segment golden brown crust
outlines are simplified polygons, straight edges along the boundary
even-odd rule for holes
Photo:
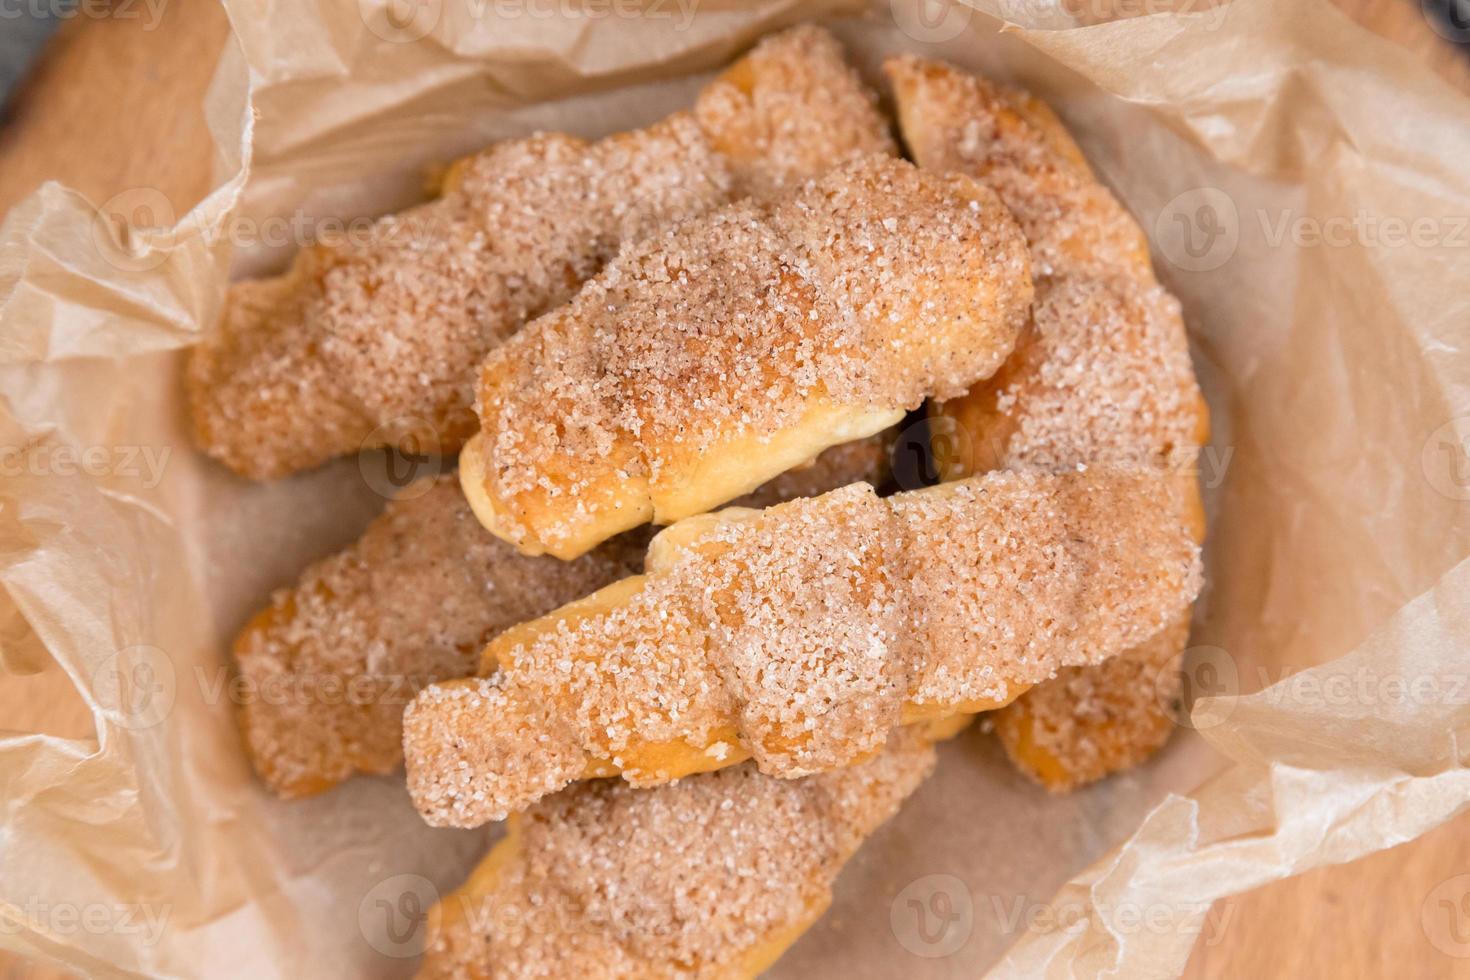
[[[615,253],[620,244],[744,195],[791,184],[852,156],[893,152],[892,142],[872,96],[846,64],[834,38],[809,26],[765,40],[730,72],[707,87],[696,106],[647,128],[590,142],[555,133],[508,141],[452,165],[438,200],[377,221],[366,235],[305,248],[284,276],[238,283],[229,292],[218,330],[192,352],[186,379],[198,445],[237,472],[255,479],[276,478],[367,447],[393,445],[415,452],[455,452],[477,428],[472,409],[476,367],[486,353],[532,317],[565,300]]]
[[[1194,377],[1178,302],[1156,283],[1141,229],[1095,178],[1062,124],[1041,101],[942,64],[901,57],[889,62],[905,142],[922,167],[968,173],[988,183],[1017,215],[1032,249],[1037,285],[1032,317],[1009,361],[990,379],[937,409],[954,457],[943,461],[948,478],[1006,468],[1056,470],[1105,465],[1149,466],[1178,475],[1182,516],[1197,540],[1204,538],[1203,510],[1193,472],[1196,452],[1209,433],[1207,411]],[[1064,669],[1056,679],[1038,685],[995,715],[996,731],[1019,768],[1055,791],[1069,789],[1140,762],[1162,745],[1172,731],[1166,666],[1187,641],[1189,617],[1181,612],[1161,634],[1099,666]]]
[[[864,484],[761,511],[699,517],[663,532],[681,539],[674,549],[652,548],[646,574],[619,582],[560,611],[508,631],[487,648],[484,678],[428,687],[409,707],[404,724],[410,790],[424,818],[436,825],[473,826],[517,810],[577,779],[615,773],[644,786],[754,758],[763,772],[793,777],[847,765],[879,749],[892,726],[995,707],[1064,666],[1098,662],[1154,634],[1192,599],[1198,588],[1198,554],[1180,514],[1177,484],[1155,472],[1095,471],[1083,474],[997,473],[879,500]]]
[[[819,495],[856,482],[865,482],[880,488],[888,480],[895,434],[894,430],[886,430],[874,436],[830,447],[810,463],[781,473],[751,493],[731,501],[731,506],[758,509],[800,498]]]
[[[485,362],[478,408],[483,426],[474,455],[483,478],[477,510],[491,530],[527,552],[573,557],[607,536],[652,519],[662,524],[710,510],[827,448],[887,428],[930,395],[955,396],[996,369],[1008,354],[1032,296],[1024,244],[1016,225],[994,197],[968,178],[926,175],[900,160],[872,158],[840,168],[773,203],[746,201],[679,225],[658,240],[626,249],[568,305],[539,319]]]
[[[445,897],[430,913],[428,946],[419,976],[425,980],[518,980],[529,977],[750,979],[770,965],[827,908],[836,874],[868,835],[892,815],[935,765],[929,738],[917,731],[896,732],[883,752],[868,762],[801,780],[783,780],[761,774],[749,763],[647,791],[608,781],[583,783],[547,799],[512,819],[508,832],[459,890]]]

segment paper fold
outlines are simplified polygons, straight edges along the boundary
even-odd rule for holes
[[[1464,646],[1470,619],[1470,364],[1463,341],[1470,251],[1467,104],[1403,53],[1354,27],[1326,4],[1253,1],[1081,26],[1063,4],[882,2],[832,26],[876,85],[881,58],[904,49],[1027,85],[1056,105],[1101,175],[1149,232],[1160,276],[1182,299],[1216,432],[1200,463],[1211,521],[1207,579],[1186,668],[1196,702],[1191,722],[1152,765],[1068,797],[1051,798],[1018,778],[982,732],[945,747],[938,772],[845,871],[833,910],[774,969],[772,976],[1169,976],[1181,969],[1215,899],[1325,863],[1344,861],[1415,837],[1464,808],[1470,785],[1458,753],[1470,730]],[[7,216],[0,237],[0,663],[6,676],[63,671],[92,711],[96,737],[70,740],[0,726],[0,946],[103,976],[199,977],[221,961],[250,976],[407,975],[414,950],[380,916],[458,885],[487,837],[424,828],[397,778],[362,779],[302,804],[272,801],[251,776],[233,728],[228,641],[272,589],[355,537],[383,501],[355,459],[267,487],[237,481],[190,449],[179,386],[180,350],[212,324],[229,272],[277,267],[297,242],[272,244],[255,234],[268,218],[349,219],[402,207],[421,193],[423,169],[491,141],[551,126],[590,136],[646,122],[689,102],[698,80],[766,30],[855,9],[852,2],[709,3],[634,20],[627,4],[576,4],[572,20],[506,15],[501,4],[443,0],[392,9],[379,0],[300,5],[241,0],[227,4],[234,32],[205,105],[217,152],[217,187],[181,216],[146,187],[97,203],[50,184]],[[937,888],[969,911],[959,943],[933,946],[903,917]],[[429,21],[384,20],[407,8]],[[73,920],[93,908],[97,929]]]

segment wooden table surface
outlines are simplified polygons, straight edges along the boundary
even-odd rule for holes
[[[0,214],[6,211],[46,179],[58,179],[99,202],[128,187],[151,186],[167,193],[179,214],[209,190],[210,155],[199,102],[228,29],[223,14],[212,0],[184,0],[168,4],[158,29],[144,32],[141,21],[79,16],[65,25],[0,125]],[[1219,942],[1199,945],[1185,975],[1190,978],[1435,978],[1470,977],[1470,958],[1453,958],[1431,942],[1431,934],[1449,946],[1420,913],[1435,915],[1444,894],[1431,892],[1446,879],[1470,873],[1470,818],[1469,814],[1409,844],[1345,866],[1326,868],[1229,900],[1227,925]],[[1335,0],[1364,25],[1413,50],[1462,91],[1470,92],[1470,59],[1431,30],[1418,0]],[[0,678],[0,713],[10,727],[76,736],[91,730],[80,702],[59,676],[37,678]],[[23,963],[0,952],[0,980],[55,980],[70,974]],[[1470,897],[1453,895],[1464,921],[1458,927],[1470,931]]]

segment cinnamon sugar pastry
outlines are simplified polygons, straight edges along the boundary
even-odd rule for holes
[[[1203,510],[1193,469],[1198,448],[1208,437],[1208,416],[1191,365],[1179,303],[1156,283],[1142,230],[1094,176],[1061,123],[1044,104],[1022,92],[1005,89],[943,64],[900,57],[889,62],[904,140],[924,169],[971,174],[992,187],[1017,216],[1030,244],[1037,282],[1034,312],[1010,360],[991,378],[939,409],[957,428],[952,477],[1004,468],[1056,470],[1118,465],[1151,467],[1177,476],[1184,488],[1181,500],[1197,541],[1204,538]],[[1159,749],[1172,730],[1169,703],[1178,696],[1178,674],[1168,666],[1188,642],[1189,610],[1181,609],[1162,632],[1103,665],[1065,668],[994,716],[998,735],[1017,766],[1053,790],[1068,789],[1137,764]]]
[[[460,470],[467,496],[485,526],[526,553],[573,558],[614,534],[647,522],[667,523],[713,509],[824,449],[891,426],[930,395],[953,397],[995,370],[1009,353],[1032,296],[1024,241],[1011,217],[991,193],[967,177],[924,174],[903,161],[874,157],[836,169],[792,194],[767,202],[745,201],[683,223],[662,237],[626,248],[566,306],[547,314],[489,355],[483,369],[478,407],[484,430],[467,446]]]
[[[1154,472],[996,473],[881,499],[864,483],[760,511],[734,510],[690,519],[663,532],[650,548],[644,575],[625,579],[553,613],[500,634],[486,650],[482,677],[427,687],[404,714],[404,739],[410,791],[419,810],[432,825],[474,826],[522,808],[577,779],[617,774],[638,785],[653,785],[753,758],[764,773],[793,778],[851,764],[879,750],[892,727],[996,707],[1063,667],[1098,662],[1152,636],[1193,599],[1199,587],[1198,549],[1180,515],[1178,484]]]
[[[537,314],[566,300],[627,240],[636,240],[666,224],[750,194],[770,194],[855,156],[894,151],[873,96],[846,64],[838,42],[820,29],[805,26],[767,39],[703,90],[695,106],[644,129],[591,142],[553,132],[501,143],[450,167],[435,201],[377,221],[365,240],[309,246],[282,277],[241,282],[230,289],[218,331],[194,349],[186,382],[199,446],[237,472],[253,479],[277,478],[363,448],[394,445],[416,452],[454,452],[477,428],[472,408],[476,369],[486,353]]]
[[[416,485],[389,505],[353,546],[308,568],[294,588],[279,590],[239,635],[234,646],[243,696],[238,715],[246,748],[259,775],[276,794],[293,799],[322,791],[358,772],[387,773],[402,765],[402,712],[411,697],[430,682],[474,675],[486,643],[505,628],[542,615],[642,568],[647,534],[622,535],[573,562],[523,556],[478,526],[451,473]],[[887,477],[888,439],[883,436],[830,449],[808,467],[786,473],[743,502],[755,507],[815,494],[859,480],[880,482]]]
[[[881,753],[858,765],[793,781],[763,775],[750,763],[647,791],[608,780],[574,786],[511,818],[507,832],[461,888],[442,899],[430,913],[420,980],[518,980],[535,977],[618,978],[752,978],[766,969],[827,909],[837,874],[867,836],[888,820],[934,767],[933,733],[908,730],[895,733]]]

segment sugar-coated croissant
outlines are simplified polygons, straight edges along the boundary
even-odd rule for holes
[[[638,785],[653,785],[753,758],[763,773],[793,777],[847,766],[880,748],[892,727],[994,708],[1065,667],[1099,662],[1154,635],[1194,598],[1199,586],[1199,552],[1181,512],[1179,483],[1156,471],[1097,470],[1062,475],[998,472],[880,499],[864,483],[759,511],[734,509],[681,521],[653,540],[644,572],[498,636],[487,649],[481,678],[432,685],[404,713],[404,739],[410,791],[420,812],[435,825],[474,826],[518,810],[578,779],[617,774]]]
[[[455,452],[476,429],[473,405],[476,371],[486,353],[538,314],[566,300],[626,242],[653,234],[669,223],[751,194],[768,195],[853,157],[894,151],[873,96],[847,65],[837,40],[819,29],[805,26],[765,40],[701,92],[695,107],[646,128],[590,142],[555,132],[497,144],[450,167],[437,200],[377,221],[364,237],[306,247],[283,276],[240,282],[230,289],[218,330],[194,349],[186,376],[197,444],[232,469],[255,480],[280,477],[365,448],[390,445],[415,452]]]
[[[1027,93],[1006,89],[941,63],[905,57],[888,62],[904,141],[921,168],[970,174],[993,188],[1016,215],[1031,248],[1037,295],[1031,318],[1006,365],[963,397],[942,403],[936,424],[951,452],[950,477],[999,469],[1065,470],[1102,466],[1148,466],[1176,475],[1184,489],[1181,502],[1197,540],[1204,539],[1203,509],[1193,468],[1199,447],[1208,437],[1208,413],[1195,379],[1179,305],[1155,280],[1144,235],[1128,213],[1095,178],[1077,147],[1051,109]],[[1190,611],[1183,607],[1157,636],[1100,665],[1063,668],[1056,679],[1039,684],[994,716],[996,730],[1016,765],[1051,789],[1065,790],[1142,762],[1162,745],[1173,729],[1173,702],[1180,694],[1175,661],[1188,641]]]
[[[466,449],[461,469],[466,494],[485,526],[527,553],[573,558],[615,534],[647,522],[667,523],[714,509],[826,448],[888,428],[930,396],[954,397],[994,371],[1010,352],[1032,297],[1025,244],[1018,227],[993,194],[967,177],[930,175],[894,158],[872,157],[836,169],[787,196],[742,202],[680,224],[664,236],[627,248],[566,305],[538,319],[486,358],[477,405],[483,428]]]
[[[511,818],[507,833],[459,889],[443,898],[430,914],[420,980],[518,980],[535,977],[572,977],[599,980],[687,977],[708,980],[749,980],[769,967],[828,907],[835,877],[863,841],[892,816],[934,767],[933,739],[951,732],[916,729],[896,732],[879,755],[856,765],[794,781],[763,775],[750,763],[645,791],[607,780],[578,784]]]

